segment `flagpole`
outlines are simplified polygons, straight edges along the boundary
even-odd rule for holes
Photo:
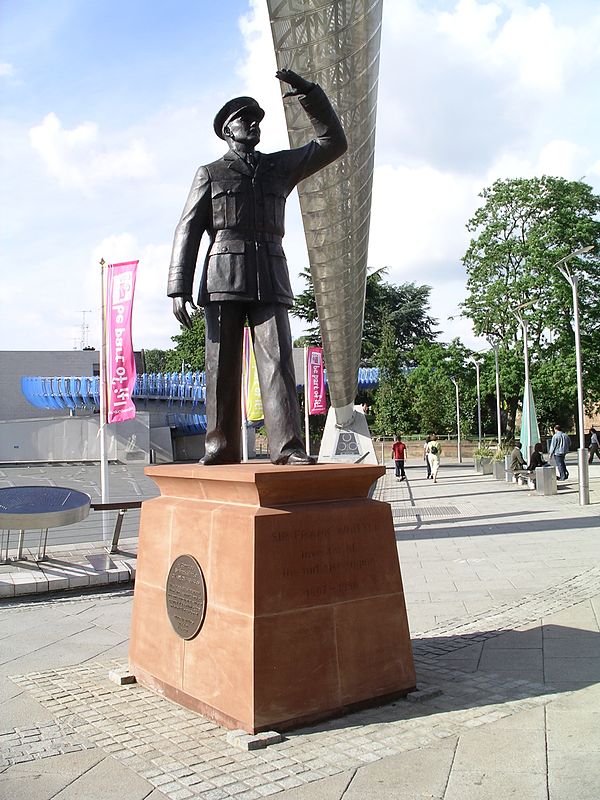
[[[310,455],[310,442],[309,419],[309,405],[308,382],[308,349],[305,345],[304,350],[304,405],[305,427],[305,447],[307,455]]]
[[[102,257],[100,261],[101,271],[101,337],[100,360],[100,427],[99,431],[100,439],[100,476],[101,502],[106,504],[109,500],[108,463],[106,441],[107,409],[106,364],[106,316],[105,267],[106,263]],[[106,512],[102,512],[103,524],[103,535],[106,540],[108,536],[108,522]]]
[[[249,374],[249,346],[250,346],[248,334],[244,328],[244,341],[242,365],[241,394],[240,393],[241,412],[242,426],[241,424],[242,447],[242,459],[244,463],[248,463],[247,421],[246,414],[246,404],[245,399],[246,393],[244,367],[247,377]]]

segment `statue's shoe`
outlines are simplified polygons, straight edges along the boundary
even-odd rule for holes
[[[220,465],[235,464],[240,463],[240,459],[235,459],[226,455],[222,453],[216,452],[218,453],[210,453],[205,455],[199,462],[202,465],[210,466],[211,465]]]
[[[309,455],[303,451],[291,451],[293,452],[283,454],[275,463],[279,465],[313,465],[317,463],[317,458]]]

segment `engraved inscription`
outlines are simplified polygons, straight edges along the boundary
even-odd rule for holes
[[[275,546],[279,545],[283,547],[282,558],[282,579],[303,585],[303,594],[307,601],[318,603],[322,601],[327,602],[331,596],[355,596],[360,587],[360,575],[375,565],[375,559],[370,553],[368,544],[372,529],[366,521],[336,525],[334,537],[330,528],[322,527],[289,529],[276,531],[273,537]],[[294,561],[285,563],[287,554],[294,554]]]
[[[198,633],[203,625],[206,608],[206,588],[203,574],[199,564],[191,555],[182,555],[175,559],[169,571],[166,587],[166,601],[167,613],[172,626],[179,637],[188,640],[194,638]]]

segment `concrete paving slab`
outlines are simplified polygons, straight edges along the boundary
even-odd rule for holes
[[[421,800],[421,798],[443,799],[448,780],[458,739],[450,738],[436,745],[387,758],[358,770],[344,795],[344,800],[399,800]]]
[[[520,800],[549,800],[545,783],[545,776],[542,782],[534,775],[495,771],[484,772],[480,770],[460,771],[453,768],[443,800],[501,800],[511,799]]]
[[[544,657],[544,671],[546,682],[550,684],[557,682],[569,680],[593,683],[600,681],[600,661],[598,658],[582,656],[580,657]]]
[[[338,800],[347,799],[346,791],[355,774],[356,770],[349,770],[336,775],[322,779],[316,782],[290,789],[280,794],[276,794],[277,797],[285,798],[285,800]]]
[[[1,720],[0,726],[2,730],[13,728],[24,728],[52,721],[54,718],[52,713],[33,700],[27,693],[21,693],[9,699],[5,699],[2,703]]]
[[[574,751],[583,754],[596,754],[600,760],[600,708],[590,712],[580,708],[575,708],[571,710],[555,709],[551,703],[546,710],[547,730],[547,743],[548,751],[556,751],[567,752]]]
[[[55,795],[55,800],[124,800],[143,800],[155,789],[148,781],[142,778],[124,764],[109,756],[97,763]]]
[[[532,731],[528,733],[527,747],[510,731],[494,729],[490,727],[483,730],[472,731],[460,736],[453,767],[457,772],[471,772],[475,764],[482,774],[495,773],[517,773],[546,775],[545,737],[542,732]]]
[[[531,670],[537,673],[542,670],[543,662],[543,655],[542,648],[537,649],[529,648],[504,648],[506,649],[494,648],[488,650],[484,644],[479,665],[480,670],[489,670],[502,672],[507,671],[513,672],[518,671],[526,671]]]
[[[596,771],[592,770],[582,774],[570,775],[556,775],[551,772],[549,777],[548,786],[548,800],[598,800],[599,777]]]
[[[83,752],[57,756],[41,760],[36,760],[8,767],[0,775],[0,797],[6,800],[53,800],[59,792],[80,776],[88,771],[105,758],[105,754],[99,750],[92,750]]]

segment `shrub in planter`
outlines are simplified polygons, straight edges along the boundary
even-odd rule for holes
[[[485,474],[492,474],[492,461],[495,451],[490,447],[486,445],[483,445],[475,450],[473,454],[474,458],[475,471]]]

